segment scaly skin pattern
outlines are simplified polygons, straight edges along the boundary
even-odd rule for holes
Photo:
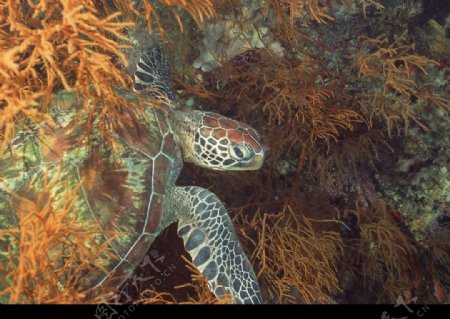
[[[78,189],[76,205],[77,217],[97,225],[100,232],[92,235],[99,244],[109,241],[109,247],[115,258],[100,271],[87,273],[84,283],[88,288],[110,289],[120,286],[142,260],[153,241],[164,228],[175,221],[179,221],[179,233],[195,264],[206,277],[213,292],[220,298],[229,293],[236,303],[260,303],[259,286],[251,266],[239,243],[230,219],[224,206],[214,194],[198,187],[176,187],[175,182],[182,167],[182,159],[210,169],[245,170],[260,168],[265,157],[257,133],[246,125],[213,113],[196,111],[186,112],[175,110],[168,117],[161,110],[149,107],[144,108],[143,114],[136,114],[123,110],[124,119],[121,126],[114,131],[112,144],[105,141],[100,133],[95,119],[86,131],[86,114],[83,110],[83,101],[78,101],[76,94],[61,92],[55,95],[56,101],[50,108],[49,115],[54,119],[54,124],[37,123],[20,128],[10,152],[6,152],[0,159],[0,228],[6,229],[19,226],[14,193],[33,199],[41,192],[46,181],[53,184],[50,195],[56,204],[64,200],[67,189]],[[149,98],[158,98],[162,96],[153,90],[150,94],[144,89],[160,90],[175,105],[175,97],[170,80],[170,72],[167,61],[157,46],[145,52],[136,67],[134,90]],[[125,95],[131,99],[136,97]]]
[[[230,296],[233,302],[246,303],[260,303],[259,285],[250,263],[239,242],[225,207],[217,197],[207,190],[194,186],[170,188],[166,196],[164,214],[168,220],[178,220],[178,233],[182,238],[195,266],[201,271],[208,281],[210,287],[217,297]],[[206,168],[220,170],[255,170],[262,166],[264,159],[264,151],[257,132],[247,125],[211,112],[173,110],[167,119],[177,144],[181,150],[184,160]],[[134,91],[141,91],[163,87],[163,92],[175,103],[175,99],[171,91],[170,74],[167,63],[159,48],[153,47],[143,54],[138,64],[138,69],[135,74]]]
[[[239,122],[211,112],[204,112],[202,116],[202,124],[194,135],[194,148],[196,151],[205,162],[207,166],[224,170],[239,170],[239,168],[246,170],[259,169],[263,163],[264,153],[262,146],[259,141],[260,139],[256,131],[247,125]]]
[[[76,100],[76,94],[61,92],[56,95],[56,100],[49,113],[55,121],[55,125],[37,124],[19,130],[10,151],[4,153],[0,160],[0,170],[2,178],[0,185],[0,230],[18,226],[18,216],[14,206],[18,204],[12,193],[34,199],[43,188],[45,174],[49,183],[55,183],[49,194],[56,206],[65,196],[67,189],[71,190],[81,183],[74,208],[79,218],[98,225],[99,233],[94,236],[99,245],[115,236],[109,247],[115,257],[104,269],[108,272],[89,273],[83,283],[90,287],[101,284],[107,289],[119,286],[141,261],[149,247],[161,229],[166,188],[172,188],[182,166],[181,154],[175,143],[172,133],[163,113],[158,110],[150,108],[146,110],[146,116],[129,122],[133,125],[125,123],[114,135],[114,151],[102,138],[94,122],[89,133],[89,143],[87,139],[83,116],[82,102]]]
[[[161,52],[159,46],[153,46],[144,53],[137,64],[137,69],[135,73],[135,83],[133,87],[133,90],[151,98],[158,98],[161,91],[170,101],[174,102],[176,99],[172,88],[173,86],[170,77],[170,70],[167,59],[165,57]],[[149,88],[153,89],[150,91],[144,91]]]
[[[217,297],[229,296],[232,302],[251,304],[256,304],[261,302],[258,283],[251,264],[244,252],[234,230],[231,220],[225,208],[218,197],[209,191],[200,187],[192,186],[175,187],[169,192],[166,204],[166,210],[178,211],[178,234],[183,240],[186,250],[192,258],[194,264],[205,276],[211,289]]]
[[[264,151],[258,134],[254,129],[243,123],[228,118],[216,113],[199,111],[195,110],[191,111],[179,111],[177,110],[170,115],[169,120],[176,140],[182,151],[184,161],[193,163],[198,166],[216,170],[256,170],[260,168],[264,161]]]

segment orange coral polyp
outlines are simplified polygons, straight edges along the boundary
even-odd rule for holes
[[[106,96],[115,96],[114,85],[126,86],[125,80],[119,66],[110,58],[116,56],[126,65],[126,56],[119,50],[127,46],[118,42],[128,40],[123,33],[125,27],[132,23],[116,21],[121,13],[114,13],[104,18],[100,18],[92,2],[87,0],[77,1],[67,0],[53,1],[45,0],[38,3],[27,2],[23,7],[16,1],[9,0],[0,4],[1,14],[0,20],[3,30],[0,34],[0,46],[2,50],[0,57],[1,70],[0,75],[0,99],[4,104],[1,110],[2,119],[0,126],[2,151],[13,134],[14,128],[21,115],[36,122],[45,117],[42,106],[37,100],[39,96],[48,97],[56,88],[63,87],[67,90],[75,89],[82,97],[97,101]],[[26,94],[19,95],[15,92],[23,92],[27,90]],[[94,91],[89,88],[94,85]]]
[[[67,185],[62,199],[57,201],[51,195],[53,189],[58,181],[59,177],[49,182],[46,170],[42,189],[35,197],[19,195],[10,191],[10,195],[15,199],[14,204],[17,213],[18,227],[0,231],[0,239],[10,243],[9,247],[16,246],[19,251],[13,254],[10,250],[9,261],[5,264],[0,263],[0,270],[11,282],[0,292],[0,296],[7,296],[10,303],[65,303],[98,302],[102,296],[106,298],[107,294],[100,294],[90,299],[86,299],[90,289],[82,288],[83,274],[88,269],[92,269],[94,264],[97,269],[102,269],[102,265],[113,257],[106,244],[100,245],[94,241],[93,235],[101,233],[97,226],[78,220],[75,204],[78,199],[78,193],[81,183],[72,188]],[[7,239],[8,234],[13,236],[11,240]]]
[[[371,101],[367,108],[368,122],[370,126],[375,116],[381,116],[386,122],[389,137],[393,129],[402,119],[404,123],[403,133],[408,134],[410,119],[420,126],[425,130],[429,129],[418,120],[417,112],[421,109],[412,105],[409,100],[412,96],[417,97],[419,107],[427,101],[431,101],[441,108],[443,99],[435,96],[426,90],[418,88],[418,81],[422,75],[427,75],[428,67],[439,65],[439,63],[424,56],[415,54],[415,44],[403,44],[407,38],[407,32],[403,32],[392,44],[384,34],[376,38],[360,37],[362,44],[360,51],[350,57],[354,60],[353,67],[359,69],[358,76],[363,80],[374,82],[382,87],[382,94],[374,89],[369,93]],[[360,96],[361,104],[368,104]]]

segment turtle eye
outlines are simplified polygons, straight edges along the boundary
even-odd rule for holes
[[[247,160],[251,159],[254,155],[253,151],[249,145],[242,143],[238,143],[240,144],[232,144],[230,147],[230,153],[231,157],[237,160]]]

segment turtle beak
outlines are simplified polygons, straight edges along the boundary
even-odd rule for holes
[[[246,167],[246,170],[259,170],[262,166],[264,162],[265,156],[263,149],[261,152],[255,155],[251,162],[249,166]]]
[[[259,152],[255,154],[253,158],[247,163],[244,165],[242,165],[242,169],[245,170],[259,170],[262,166],[264,162],[265,158],[265,153],[263,148],[261,148]]]
[[[258,146],[256,149],[257,151],[254,156],[244,167],[245,170],[259,170],[262,166],[264,162],[265,158],[265,153],[269,148],[268,146],[264,145],[259,141],[254,140]]]

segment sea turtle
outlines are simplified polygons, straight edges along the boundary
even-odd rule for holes
[[[182,237],[186,251],[191,255],[194,264],[206,278],[210,288],[216,296],[231,295],[236,303],[260,303],[260,289],[252,267],[240,244],[226,209],[217,196],[205,188],[193,186],[175,186],[176,181],[184,161],[215,170],[257,170],[263,165],[264,153],[258,133],[247,125],[214,113],[195,110],[187,111],[173,109],[168,113],[153,107],[144,108],[142,117],[124,121],[114,134],[114,153],[101,134],[90,136],[87,143],[80,143],[78,138],[85,128],[80,125],[82,113],[75,106],[77,100],[73,94],[61,94],[57,104],[51,107],[50,113],[56,123],[56,127],[43,126],[18,133],[14,141],[14,153],[6,152],[0,159],[0,228],[8,228],[16,223],[14,212],[14,198],[9,195],[9,189],[19,194],[37,194],[45,179],[57,181],[52,195],[57,199],[62,197],[63,190],[81,183],[75,208],[83,219],[97,223],[106,233],[99,241],[108,239],[107,231],[119,231],[121,235],[112,241],[110,245],[118,258],[107,267],[108,273],[90,274],[89,281],[92,287],[100,287],[108,283],[118,287],[143,259],[151,244],[161,231],[174,222],[178,221],[178,235]],[[176,105],[176,99],[172,86],[168,62],[157,44],[152,44],[142,55],[137,65],[133,90],[145,98],[155,98],[155,93],[150,94],[148,88],[156,89],[165,94],[172,103]]]

